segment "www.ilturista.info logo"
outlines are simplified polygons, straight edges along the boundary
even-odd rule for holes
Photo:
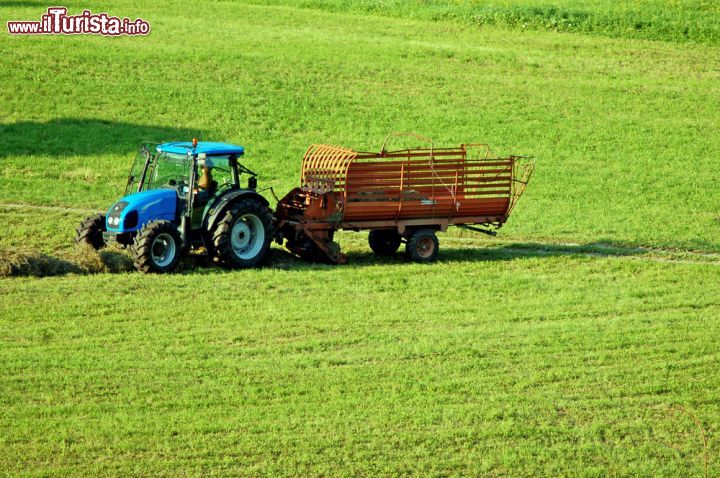
[[[67,16],[67,7],[49,7],[46,14],[42,15],[40,21],[7,21],[8,33],[15,35],[59,34],[67,35],[84,34],[91,34],[111,36],[128,35],[147,35],[150,31],[150,26],[148,22],[140,18],[133,21],[126,17],[122,18],[110,16],[106,13],[93,14],[88,10],[84,10],[81,15]]]

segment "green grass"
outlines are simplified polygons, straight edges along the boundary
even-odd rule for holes
[[[148,38],[0,37],[0,275],[71,273],[57,277],[0,277],[0,473],[11,475],[394,475],[703,476],[703,444],[692,413],[709,439],[710,477],[718,474],[720,279],[720,197],[715,190],[720,143],[720,59],[717,5],[709,2],[547,2],[542,0],[486,3],[310,2],[270,6],[210,0],[202,2],[69,2],[71,13],[85,9],[148,19],[153,30]],[[75,226],[86,212],[107,208],[122,191],[134,148],[143,140],[202,138],[244,144],[247,166],[260,173],[260,183],[283,193],[296,184],[303,151],[314,141],[375,150],[390,131],[417,131],[444,145],[486,141],[499,153],[536,155],[536,173],[510,221],[493,240],[454,231],[441,236],[441,262],[427,267],[373,257],[362,234],[340,234],[351,264],[337,267],[308,265],[275,248],[265,269],[229,272],[203,266],[165,277],[103,271],[125,271],[128,259],[118,250],[99,256],[70,246]],[[31,1],[0,4],[0,19],[36,19],[48,5]],[[575,28],[542,23],[569,13],[581,20]],[[22,208],[21,204],[72,209]],[[624,29],[633,20],[643,28]]]
[[[316,0],[269,0],[272,4],[291,5],[337,12],[349,12],[431,20],[452,20],[476,27],[493,26],[502,26],[524,30],[548,30],[562,32],[580,32],[614,37],[635,38],[681,42],[696,42],[718,44],[720,40],[720,4],[711,0],[635,0],[619,2],[606,0],[412,0],[346,0],[331,2]]]
[[[719,323],[717,264],[673,264],[612,258],[500,256],[482,263],[456,256],[433,266],[366,263],[348,267],[296,266],[289,269],[224,273],[203,269],[201,273],[148,278],[137,274],[2,280],[4,346],[0,352],[2,367],[3,449],[0,464],[9,470],[58,474],[206,474],[211,472],[247,475],[447,475],[611,475],[698,476],[702,471],[702,441],[690,417],[672,412],[678,403],[697,414],[714,438],[719,412],[717,372]],[[715,457],[719,449],[715,439],[710,450]]]

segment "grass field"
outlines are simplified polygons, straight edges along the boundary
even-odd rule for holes
[[[152,32],[147,38],[10,37],[4,21],[38,19],[48,4],[30,0],[0,4],[0,308],[0,474],[42,476],[175,475],[370,476],[704,476],[718,476],[720,413],[720,195],[716,192],[720,141],[720,12],[715,2],[632,1],[619,6],[610,1],[376,2],[134,2],[67,2],[72,14],[85,8],[150,21]],[[100,255],[71,247],[73,229],[86,213],[108,207],[121,193],[134,150],[140,141],[201,138],[245,145],[247,165],[260,174],[260,184],[283,193],[296,184],[302,153],[314,141],[374,150],[391,131],[417,131],[441,145],[487,141],[497,153],[535,155],[537,172],[511,219],[494,240],[454,231],[441,236],[441,261],[427,267],[371,255],[364,234],[340,234],[351,264],[336,267],[306,264],[275,248],[264,269],[230,272],[202,266],[164,277],[133,274],[124,253],[113,249]]]

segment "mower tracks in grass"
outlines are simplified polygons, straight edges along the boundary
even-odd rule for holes
[[[488,250],[501,249],[503,253],[517,257],[566,256],[607,258],[618,259],[674,263],[698,263],[720,265],[720,253],[653,247],[640,247],[613,245],[600,243],[584,244],[566,241],[530,242],[522,242],[506,240],[498,241],[493,240],[490,246],[485,242],[479,245],[477,239],[467,238],[449,238],[445,241],[444,248],[458,246],[464,249],[472,247],[484,247]]]
[[[451,232],[442,238],[440,261],[475,261],[510,260],[520,258],[565,256],[570,257],[595,258],[685,264],[705,264],[720,265],[720,253],[700,250],[688,250],[663,247],[620,245],[601,242],[583,243],[566,240],[523,238],[509,238],[486,240],[481,238],[464,236],[459,237]],[[26,204],[18,203],[0,203],[0,211],[33,211],[37,213],[47,213],[64,214],[64,220],[58,224],[55,235],[62,235],[64,230],[71,226],[72,218],[76,213],[78,222],[86,215],[98,212],[94,209],[67,206]],[[57,241],[59,249],[52,245],[39,249],[37,243],[25,243],[25,247],[14,253],[22,253],[31,255],[42,252],[74,264],[76,255],[67,249],[67,244],[71,240],[74,230],[67,229],[67,241]],[[351,262],[356,265],[377,264],[376,258],[352,257],[356,253],[366,251],[365,240],[352,233],[341,233],[339,237],[344,248],[351,254]],[[12,228],[4,242],[11,249],[17,249],[23,242],[21,235]],[[24,213],[16,225],[22,232],[24,223],[33,221],[31,215],[24,219]],[[82,273],[83,268],[76,268],[78,273]]]
[[[98,211],[87,208],[79,208],[63,206],[37,205],[17,203],[0,203],[0,209],[12,209],[19,210],[26,209],[42,211],[55,211],[66,212],[89,213],[93,213]]]

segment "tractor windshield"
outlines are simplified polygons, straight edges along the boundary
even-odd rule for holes
[[[137,192],[138,192],[139,186],[143,180],[146,167],[149,166],[152,161],[152,152],[154,148],[152,143],[142,143],[138,152],[132,165],[125,191],[125,196]]]
[[[142,189],[149,190],[163,188],[175,188],[182,193],[189,184],[190,165],[192,160],[189,156],[178,154],[161,152],[157,154],[155,160],[151,165],[147,173],[145,182]]]

